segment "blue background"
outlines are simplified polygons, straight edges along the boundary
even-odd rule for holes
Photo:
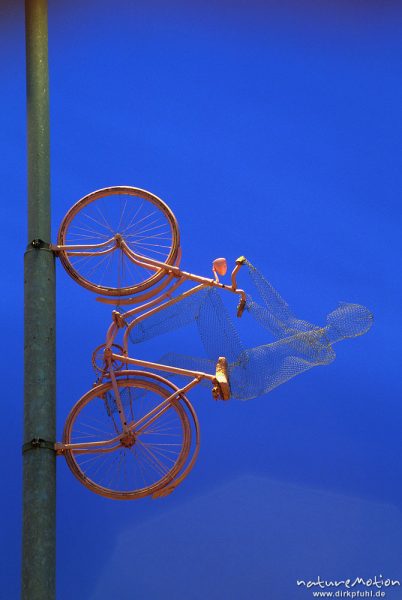
[[[363,303],[375,313],[375,325],[368,335],[337,346],[337,361],[326,367],[314,369],[261,398],[248,402],[214,403],[204,388],[190,393],[201,421],[202,449],[194,472],[170,497],[158,501],[112,502],[90,493],[75,480],[61,458],[58,465],[58,600],[111,600],[119,596],[141,600],[255,599],[294,600],[312,595],[296,586],[296,579],[372,577],[376,574],[402,580],[402,487],[400,377],[400,337],[402,10],[399,2],[300,3],[181,2],[65,1],[50,1],[49,22],[52,140],[53,238],[63,215],[78,198],[99,187],[127,184],[151,190],[172,206],[181,226],[184,268],[208,275],[213,258],[223,255],[231,262],[243,253],[264,272],[301,318],[320,324],[339,301]],[[0,7],[1,131],[0,190],[3,240],[2,263],[3,402],[2,463],[2,597],[17,598],[19,591],[21,504],[23,252],[26,244],[25,65],[23,6],[3,2]],[[71,406],[92,385],[91,350],[102,341],[111,311],[95,302],[93,294],[77,286],[58,264],[58,434]],[[157,359],[169,344],[179,345],[191,336],[187,330],[171,339],[155,340],[145,348],[149,359]],[[249,321],[242,333],[260,343],[261,335]],[[390,598],[402,598],[402,589],[388,592]]]

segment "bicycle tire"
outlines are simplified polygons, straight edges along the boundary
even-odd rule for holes
[[[184,406],[189,401],[182,395],[179,400],[172,401],[166,412],[155,421],[156,427],[152,424],[153,429],[142,435],[148,435],[147,442],[138,443],[138,439],[130,450],[121,445],[111,453],[94,452],[83,454],[67,448],[64,453],[68,465],[75,476],[85,487],[102,496],[122,500],[143,498],[172,483],[188,460],[191,446],[191,425]],[[110,439],[116,436],[116,423],[108,412],[105,403],[105,395],[113,391],[112,382],[108,381],[91,389],[78,401],[69,414],[64,427],[63,444],[84,443],[91,441],[100,441],[108,435]],[[120,394],[124,403],[124,388],[143,391],[143,398],[138,395],[134,411],[138,416],[143,412],[139,402],[149,393],[157,396],[156,402],[163,402],[171,394],[171,390],[165,388],[156,381],[152,374],[146,373],[135,375],[130,371],[128,376],[117,379]],[[145,407],[152,407],[155,400],[149,402],[145,401]],[[130,476],[124,470],[129,464],[132,471]],[[171,421],[171,425],[163,418],[166,414]],[[87,422],[92,410],[93,416],[92,422]],[[99,418],[102,426],[99,430]],[[150,472],[145,474],[145,467]]]
[[[127,186],[116,186],[97,190],[85,196],[72,206],[63,219],[58,232],[57,243],[59,247],[65,246],[92,245],[103,243],[119,233],[131,250],[147,258],[155,259],[170,265],[175,264],[180,246],[180,235],[177,221],[171,209],[158,197],[143,189]],[[63,266],[71,277],[82,286],[101,295],[112,296],[123,296],[143,291],[154,285],[166,275],[163,271],[147,270],[133,263],[120,247],[106,253],[96,250],[89,256],[74,255],[74,250],[59,250],[58,255]],[[111,249],[111,244],[101,250]]]

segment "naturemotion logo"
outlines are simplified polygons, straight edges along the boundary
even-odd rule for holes
[[[386,598],[386,590],[402,586],[398,579],[385,578],[380,574],[379,576],[375,575],[374,578],[369,578],[357,577],[338,580],[334,579],[322,579],[319,575],[316,579],[310,580],[298,579],[296,582],[298,587],[303,587],[312,591],[312,596],[319,598]],[[332,587],[332,590],[327,589]]]

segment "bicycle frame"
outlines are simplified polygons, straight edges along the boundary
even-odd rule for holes
[[[178,399],[205,379],[211,381],[213,398],[227,400],[231,397],[225,357],[219,357],[214,374],[179,368],[129,357],[128,352],[129,335],[132,329],[145,319],[166,308],[204,289],[215,287],[239,295],[238,316],[242,315],[246,301],[245,291],[237,287],[236,275],[244,262],[244,257],[238,258],[231,274],[231,285],[221,283],[216,272],[214,279],[197,275],[181,270],[178,265],[168,265],[162,262],[145,257],[132,251],[118,234],[101,244],[65,246],[54,246],[53,249],[56,253],[63,250],[72,255],[83,256],[106,254],[119,249],[134,263],[143,268],[164,272],[167,278],[154,289],[143,295],[140,299],[149,301],[123,313],[112,311],[112,322],[107,331],[104,354],[105,368],[95,385],[100,385],[105,378],[111,379],[122,428],[122,432],[114,438],[105,441],[64,444],[56,444],[56,449],[60,454],[67,450],[73,450],[77,454],[87,454],[93,452],[112,452],[132,436],[140,433],[164,413]],[[113,363],[117,361],[129,365],[170,373],[190,378],[190,382],[179,388],[175,386],[173,393],[134,424],[128,421],[121,400],[116,379],[126,376],[127,370],[114,371]],[[123,354],[118,354],[111,349],[121,328],[125,328],[123,339]],[[193,287],[174,297],[171,295],[187,281],[197,283]],[[140,298],[119,299],[119,304],[136,304]],[[115,299],[97,298],[106,303],[116,303]],[[176,261],[180,263],[180,252]],[[129,324],[126,320],[134,316]],[[171,381],[163,380],[171,385]],[[195,456],[190,465],[195,461]]]

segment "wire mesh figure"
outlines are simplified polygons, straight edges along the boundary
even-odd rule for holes
[[[335,358],[334,344],[346,339],[362,335],[370,329],[373,319],[372,313],[362,305],[343,302],[327,316],[326,326],[318,326],[295,317],[289,306],[275,289],[249,261],[245,259],[250,279],[261,299],[259,303],[246,293],[245,311],[261,326],[270,332],[275,341],[247,349],[243,345],[232,320],[217,290],[207,290],[189,303],[178,305],[167,314],[163,313],[147,322],[139,329],[135,329],[130,337],[134,344],[194,322],[195,321],[208,358],[188,356],[172,352],[164,356],[161,361],[178,367],[208,370],[212,368],[217,356],[224,355],[228,361],[228,369],[232,399],[247,400],[263,395],[297,375],[314,367],[331,363]]]

